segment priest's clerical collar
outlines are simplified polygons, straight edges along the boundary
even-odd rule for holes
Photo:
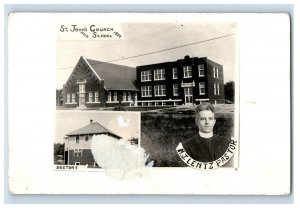
[[[200,136],[204,138],[209,138],[213,137],[213,132],[207,133],[206,133],[199,131]]]

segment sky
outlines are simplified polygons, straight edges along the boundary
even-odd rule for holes
[[[62,40],[57,37],[57,66],[56,70],[57,74],[56,88],[61,89],[73,70],[81,56],[90,59],[134,67],[142,65],[173,61],[184,58],[187,54],[191,57],[206,57],[213,61],[223,65],[224,75],[225,82],[234,80],[236,63],[237,59],[236,55],[237,43],[237,24],[233,22],[217,22],[199,21],[199,23],[133,23],[121,23],[124,39],[116,40]],[[133,58],[127,57],[138,56]],[[142,54],[152,53],[147,55]]]
[[[75,111],[69,110],[67,111],[56,111],[55,136],[55,142],[59,143],[63,143],[65,135],[73,131],[90,124],[90,120],[97,122],[106,128],[112,131],[126,140],[132,137],[140,137],[140,112],[116,112],[94,111]]]

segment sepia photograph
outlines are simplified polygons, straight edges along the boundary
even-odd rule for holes
[[[228,149],[232,137],[236,138],[234,149],[238,149],[238,126],[237,122],[239,97],[236,92],[239,83],[237,79],[238,69],[238,57],[237,48],[238,24],[234,22],[201,21],[196,23],[189,22],[183,23],[129,23],[99,24],[93,23],[79,24],[60,24],[58,28],[57,51],[56,107],[58,112],[67,110],[84,111],[130,111],[141,112],[141,141],[140,145],[146,152],[155,167],[185,167],[190,165],[186,163],[189,157],[205,164],[220,159],[217,166],[237,167],[237,157],[230,160],[229,156],[224,154]],[[183,148],[188,155],[179,154],[176,147],[183,142]],[[191,151],[199,152],[197,157]],[[203,120],[207,121],[201,126]]]
[[[120,160],[120,158],[127,158],[126,149],[134,151],[135,149],[139,148],[140,134],[140,113],[136,112],[116,112],[76,111],[56,111],[56,120],[54,150],[54,170],[87,170],[91,171],[97,169],[107,168],[107,162],[112,164],[114,160]],[[138,156],[130,161],[133,162],[144,159]]]

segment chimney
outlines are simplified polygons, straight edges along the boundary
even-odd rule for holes
[[[94,123],[93,122],[92,118],[91,120],[90,118],[90,124]]]

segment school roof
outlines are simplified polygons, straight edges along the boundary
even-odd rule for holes
[[[113,136],[119,139],[122,137],[116,134],[110,130],[106,128],[97,122],[91,122],[90,124],[66,134],[68,136],[82,135],[95,134],[108,134]]]
[[[108,90],[122,90],[139,91],[137,87],[136,87],[134,83],[136,79],[136,68],[127,66],[114,64],[105,62],[97,61],[98,60],[85,59],[93,70],[101,80],[104,80],[104,87]]]

